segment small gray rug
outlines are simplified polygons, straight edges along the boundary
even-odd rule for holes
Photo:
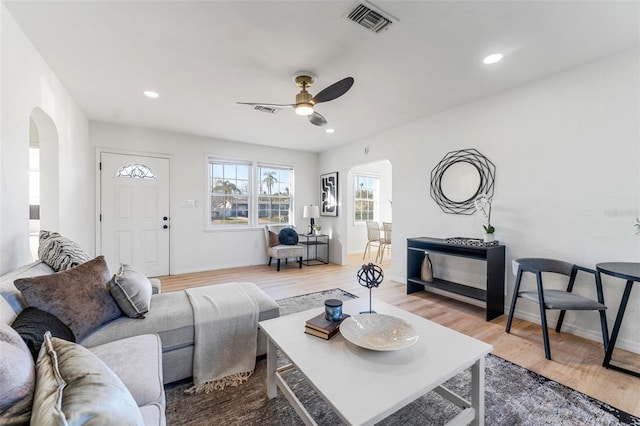
[[[640,426],[640,419],[498,357],[489,354],[486,361],[485,391],[485,424],[490,425],[627,425]],[[238,387],[208,394],[188,395],[183,393],[192,383],[183,382],[167,386],[167,425],[205,425],[214,424],[237,425],[299,425],[303,424],[289,403],[281,394],[271,401],[266,398],[266,359],[258,359],[255,372],[248,382]],[[460,409],[435,393],[431,391],[378,424],[383,425],[442,425],[458,413]],[[298,372],[294,371],[284,376],[287,382],[319,425],[337,425],[344,424]],[[346,300],[357,297],[339,288],[300,296],[278,300],[282,315],[322,306],[327,298]],[[470,369],[446,382],[448,388],[464,397],[469,399],[470,387]],[[284,364],[287,360],[280,356],[277,363]],[[381,393],[385,389],[371,389]]]

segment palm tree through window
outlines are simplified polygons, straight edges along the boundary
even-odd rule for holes
[[[220,225],[249,225],[250,191],[250,179],[251,165],[247,163],[231,163],[216,161],[209,162],[209,168],[211,200],[211,224]]]
[[[209,173],[210,215],[209,226],[213,228],[223,225],[244,226],[255,226],[265,224],[290,224],[292,216],[292,198],[293,168],[252,162],[236,162],[210,158],[208,163]]]
[[[258,171],[260,190],[258,204],[258,223],[263,224],[276,223],[285,224],[290,223],[291,199],[291,185],[293,172],[291,168],[287,168],[264,165],[258,165]]]

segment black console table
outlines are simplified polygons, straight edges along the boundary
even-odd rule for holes
[[[299,234],[299,244],[306,246],[306,259],[302,262],[307,266],[312,266],[322,264],[329,264],[329,235],[321,234]],[[321,257],[318,252],[318,246],[326,246],[326,257]],[[313,257],[311,257],[310,248],[314,246]]]
[[[447,243],[444,239],[422,237],[418,238],[408,238],[407,243],[407,295],[430,287],[465,296],[474,299],[484,301],[486,305],[486,321],[491,320],[504,314],[505,250],[505,246],[499,245],[486,247]],[[482,260],[486,262],[486,290],[481,289],[441,279],[434,277],[433,283],[421,280],[420,275],[421,266],[425,252]]]

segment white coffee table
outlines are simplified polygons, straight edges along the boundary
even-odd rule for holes
[[[432,390],[464,409],[450,421],[450,425],[467,424],[484,425],[484,379],[485,357],[494,348],[490,345],[447,328],[381,301],[373,299],[373,309],[378,313],[392,315],[410,322],[415,328],[419,336],[418,342],[409,348],[396,351],[383,352],[364,349],[348,342],[339,334],[328,341],[303,333],[305,321],[324,310],[319,308],[260,322],[260,327],[268,338],[267,365],[267,392],[270,399],[277,397],[277,387],[281,390],[306,424],[316,424],[281,376],[292,368],[296,368],[334,410],[347,424],[362,425],[374,424]],[[471,401],[467,401],[440,385],[470,366],[472,374],[472,390]],[[353,315],[370,308],[368,297],[344,301],[343,312]],[[276,368],[276,348],[280,349],[291,362],[291,366]]]

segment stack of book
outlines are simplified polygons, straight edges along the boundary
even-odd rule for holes
[[[324,312],[306,321],[305,326],[305,333],[328,340],[336,334],[339,330],[339,326],[342,321],[338,322],[334,322],[330,321],[325,318],[325,314]],[[342,320],[346,319],[350,315],[344,314]]]

